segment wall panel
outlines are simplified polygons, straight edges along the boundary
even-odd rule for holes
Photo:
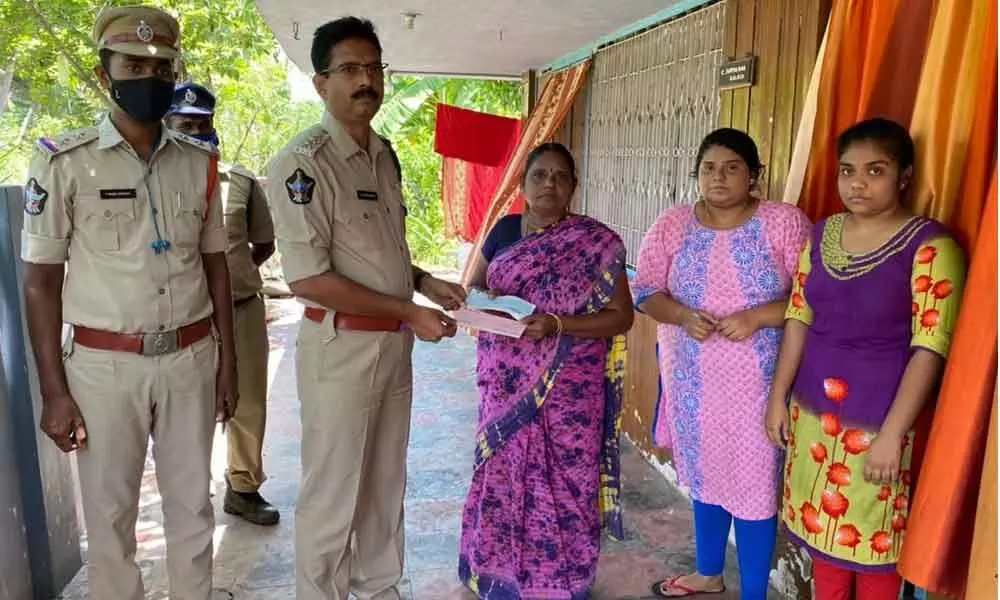
[[[690,177],[698,144],[704,134],[715,126],[719,113],[719,96],[716,92],[715,77],[722,58],[725,3],[716,3],[600,50],[595,57],[590,80],[589,133],[587,140],[586,212],[612,227],[622,236],[633,264],[643,235],[659,214],[671,206],[693,201],[697,196],[696,181]]]

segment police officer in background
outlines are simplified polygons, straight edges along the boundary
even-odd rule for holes
[[[465,296],[461,286],[434,278],[413,265],[405,237],[405,210],[397,168],[389,147],[369,126],[383,100],[384,70],[380,43],[371,22],[349,17],[328,23],[316,30],[312,45],[315,87],[327,107],[322,123],[301,132],[271,161],[267,191],[286,280],[292,291],[306,306],[298,341],[296,362],[302,426],[302,478],[296,516],[297,599],[302,600],[347,600],[350,591],[363,600],[397,599],[403,563],[403,504],[412,389],[411,354],[414,334],[422,340],[436,341],[455,334],[455,322],[440,311],[413,303],[415,289],[448,310],[461,306]]]
[[[273,525],[279,522],[279,512],[258,493],[265,478],[262,466],[262,453],[268,391],[268,365],[269,345],[266,321],[266,307],[261,295],[262,283],[259,268],[274,253],[274,232],[264,193],[253,174],[240,166],[221,165],[220,181],[228,240],[227,255],[234,301],[235,339],[239,380],[240,406],[229,423],[227,432],[228,452],[227,489],[223,505],[224,511],[258,525]],[[173,104],[167,115],[167,127],[218,146],[219,142],[214,123],[215,97],[209,90],[199,84],[185,83],[175,87]]]
[[[100,12],[92,32],[101,58],[95,72],[114,105],[98,126],[40,140],[25,189],[25,214],[22,255],[25,265],[26,313],[44,402],[40,428],[65,452],[77,450],[84,516],[87,529],[90,597],[96,600],[143,600],[141,574],[134,560],[136,550],[135,527],[148,439],[153,438],[157,480],[162,499],[171,599],[208,600],[211,596],[214,518],[209,495],[211,447],[216,420],[226,420],[235,409],[238,396],[229,275],[225,258],[226,240],[213,145],[162,128],[161,120],[172,101],[180,33],[178,23],[164,11],[147,7],[119,7]],[[72,325],[72,336],[61,349],[62,320]]]

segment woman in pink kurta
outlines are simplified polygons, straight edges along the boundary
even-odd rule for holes
[[[671,445],[681,484],[689,488],[694,503],[697,573],[670,577],[653,585],[653,593],[664,598],[725,590],[722,574],[730,525],[735,518],[743,600],[765,599],[775,534],[780,453],[767,439],[764,424],[768,394],[782,335],[783,313],[802,248],[811,224],[796,206],[756,199],[750,192],[762,170],[754,141],[743,132],[721,128],[705,138],[697,156],[697,172],[702,198],[695,204],[676,207],[663,214],[643,239],[634,286],[637,307],[657,321],[662,393],[654,419],[654,440],[661,446]]]

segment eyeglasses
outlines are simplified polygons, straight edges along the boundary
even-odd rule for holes
[[[337,74],[352,78],[357,77],[363,73],[366,73],[371,76],[383,76],[389,65],[384,63],[361,64],[357,63],[345,63],[319,72],[320,75],[327,76]]]

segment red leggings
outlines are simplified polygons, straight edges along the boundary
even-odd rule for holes
[[[901,591],[902,579],[895,571],[882,573],[861,573],[848,570],[813,557],[813,574],[815,589],[814,600],[897,600]]]

